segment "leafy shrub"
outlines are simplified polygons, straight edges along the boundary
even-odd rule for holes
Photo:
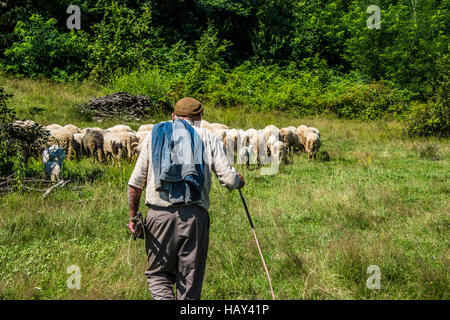
[[[304,68],[300,71],[294,67],[264,66],[255,66],[247,62],[226,74],[226,80],[212,88],[206,96],[213,105],[226,107],[237,106],[250,106],[250,108],[262,111],[271,110],[291,110],[301,115],[310,116],[327,113],[335,114],[344,118],[376,119],[388,117],[401,117],[406,110],[410,97],[409,92],[396,89],[387,83],[380,81],[375,83],[367,84],[354,76],[345,76],[335,74],[324,66],[314,63],[318,68]]]
[[[214,91],[223,83],[225,82],[228,67],[223,58],[223,54],[226,52],[227,48],[230,44],[228,41],[220,40],[217,35],[217,32],[210,24],[199,40],[195,42],[196,47],[195,54],[195,59],[193,63],[182,79],[181,84],[182,90],[181,95],[195,95],[201,98]]]
[[[52,18],[46,21],[39,15],[33,14],[27,22],[19,21],[14,29],[14,33],[18,40],[9,48],[5,50],[6,60],[2,68],[8,72],[31,77],[46,77],[59,80],[74,79],[80,79],[86,75],[85,59],[86,55],[84,38],[77,35],[75,31],[67,32],[61,32],[57,30],[56,25],[57,21]]]
[[[172,90],[172,81],[170,76],[167,72],[163,72],[157,68],[150,68],[152,69],[138,70],[130,72],[126,72],[113,77],[110,81],[109,86],[108,93],[118,92],[127,92],[134,95],[143,95],[149,98],[153,103],[157,104],[168,103],[170,100],[169,94]]]
[[[424,0],[420,1],[396,1],[396,2],[380,0],[378,5],[382,8],[381,29],[368,29],[365,24],[369,15],[365,12],[369,4],[365,1],[352,1],[348,8],[348,13],[344,15],[341,22],[347,26],[349,36],[345,41],[346,58],[352,65],[354,69],[359,70],[368,75],[374,80],[387,79],[395,83],[398,87],[405,88],[417,94],[422,99],[427,99],[435,94],[434,82],[440,77],[444,70],[436,63],[443,55],[448,54],[448,3],[441,1]]]
[[[382,81],[368,84],[351,82],[344,78],[340,78],[333,82],[328,89],[324,101],[325,109],[341,117],[348,118],[373,119],[377,119],[394,116],[395,117],[400,116],[404,113],[409,97],[406,91],[400,91]]]
[[[159,49],[162,45],[158,36],[158,31],[151,26],[151,10],[147,7],[142,8],[142,13],[138,12],[118,3],[114,1],[106,7],[103,19],[100,23],[95,24],[92,28],[94,35],[92,40],[92,44],[88,46],[89,56],[89,66],[92,71],[92,76],[98,79],[103,80],[108,79],[118,71],[122,70],[129,71],[147,63],[152,64],[159,60]]]
[[[450,133],[450,109],[449,105],[442,102],[433,102],[428,104],[413,104],[409,113],[405,120],[405,129],[408,135],[413,136],[429,136],[433,135],[438,136],[448,136]]]
[[[249,106],[253,109],[262,111],[273,110],[294,110],[300,113],[308,115],[316,114],[317,106],[314,95],[320,91],[321,86],[318,75],[308,72],[301,72],[277,66],[255,66],[248,62],[236,68],[228,74],[224,83],[218,86],[215,92],[210,92],[209,96],[213,104],[226,107],[233,106]]]
[[[31,120],[25,121],[18,121],[14,109],[8,106],[7,102],[13,95],[6,94],[3,88],[0,88],[0,176],[10,175],[15,172],[17,175],[21,175],[25,170],[30,157],[39,157],[40,153],[48,139],[48,132],[40,125]]]

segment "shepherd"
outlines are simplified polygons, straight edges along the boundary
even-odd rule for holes
[[[203,111],[203,105],[195,98],[187,97],[176,102],[172,116],[172,121],[163,122],[154,126],[151,133],[146,136],[134,169],[128,183],[129,209],[129,220],[128,227],[131,233],[135,234],[135,223],[142,191],[145,187],[145,203],[149,207],[144,224],[145,244],[148,260],[148,267],[145,273],[151,295],[154,300],[175,300],[173,285],[176,284],[176,298],[180,300],[200,300],[208,250],[210,221],[208,211],[210,203],[211,172],[215,173],[221,184],[230,191],[242,188],[245,183],[243,177],[231,166],[221,143],[209,130],[200,128]]]

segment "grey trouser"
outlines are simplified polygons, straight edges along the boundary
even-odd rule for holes
[[[149,285],[149,289],[154,300],[174,300],[173,286],[176,282],[177,299],[184,300],[200,299],[209,242],[209,216],[207,210],[193,204],[180,207],[160,207],[150,206],[146,218],[146,250],[148,254],[148,268],[145,273]]]

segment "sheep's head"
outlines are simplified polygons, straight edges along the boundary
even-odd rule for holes
[[[288,137],[290,132],[288,129],[284,128],[283,127],[280,131],[280,140],[284,142],[285,143],[289,142],[288,141]]]
[[[133,158],[136,155],[138,155],[140,150],[139,149],[139,143],[137,142],[133,142],[131,145],[131,154]]]
[[[286,145],[280,141],[279,141],[274,144],[274,152],[273,156],[275,156],[278,161],[284,164],[285,164],[288,162],[287,151]]]

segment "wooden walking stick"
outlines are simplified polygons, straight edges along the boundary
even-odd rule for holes
[[[265,262],[259,243],[254,226],[252,220],[250,216],[249,211],[242,193],[241,189],[238,189],[242,201],[249,221],[252,230],[257,246],[263,264],[268,280],[271,292],[272,297],[273,301],[275,298],[271,280],[270,275]]]

